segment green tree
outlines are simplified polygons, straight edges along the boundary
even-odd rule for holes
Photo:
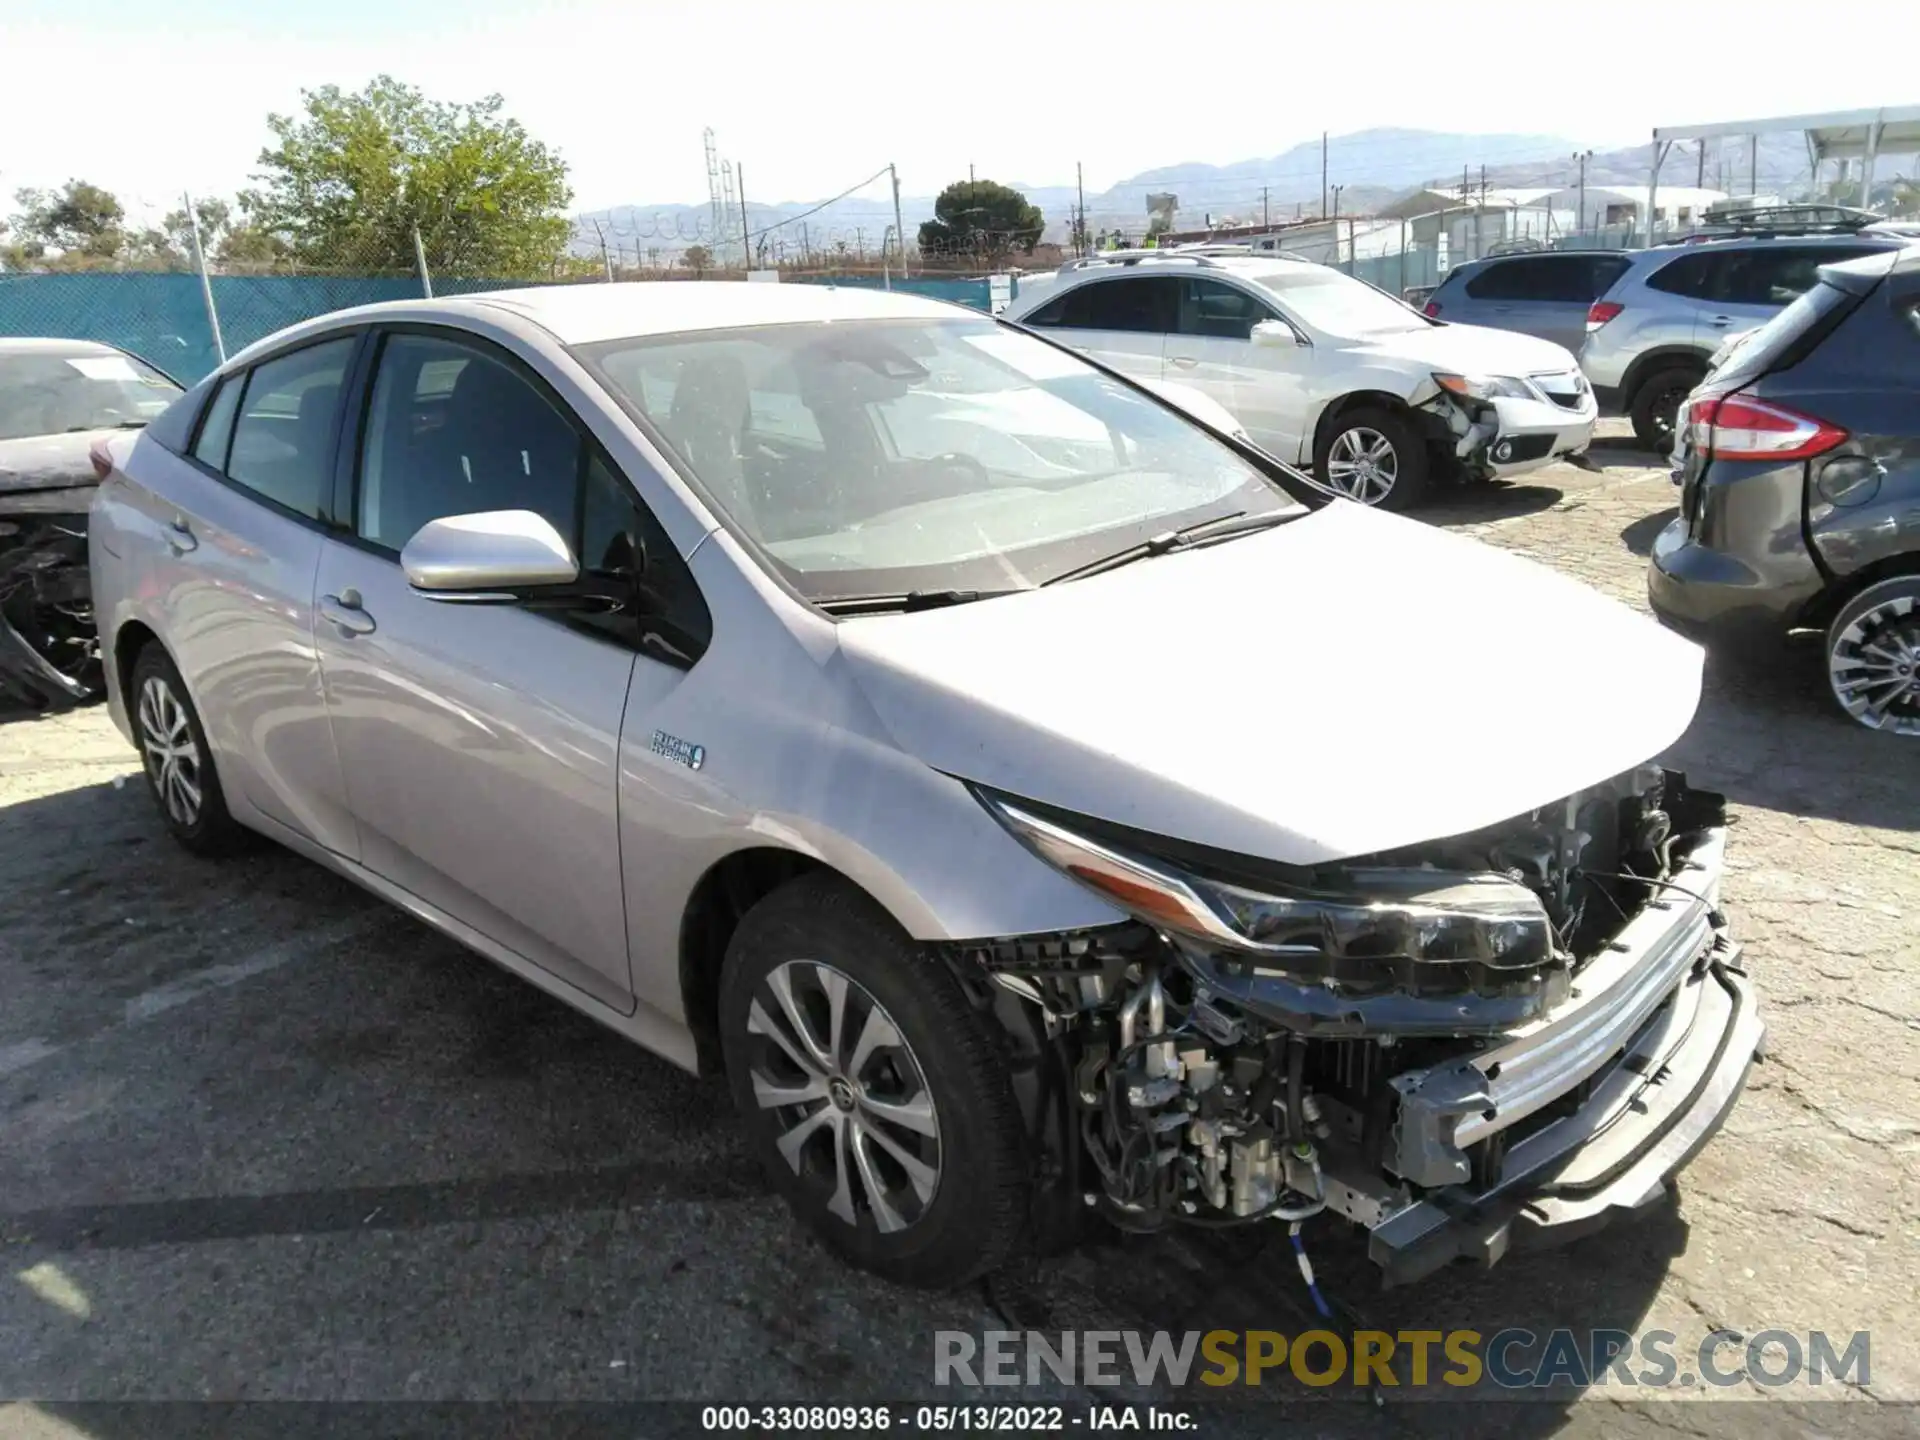
[[[1042,212],[1017,190],[990,180],[967,180],[948,185],[935,200],[935,219],[921,223],[918,242],[923,253],[980,255],[985,258],[1001,258],[1016,248],[1030,253],[1045,227]]]
[[[119,256],[128,239],[124,227],[124,207],[111,192],[82,180],[71,180],[59,191],[23,189],[15,193],[18,209],[9,227],[14,236],[8,259],[14,264],[47,261],[66,268],[109,262]]]
[[[567,243],[571,225],[564,210],[571,198],[563,160],[503,113],[504,101],[496,94],[472,103],[441,103],[386,75],[351,95],[332,85],[304,92],[302,113],[268,118],[276,144],[261,153],[261,187],[240,197],[259,231],[279,238],[293,258],[307,264],[380,270],[412,270],[417,226],[431,271],[497,277],[550,273]]]
[[[698,276],[712,266],[712,254],[705,245],[695,244],[686,249],[682,255],[682,263]]]

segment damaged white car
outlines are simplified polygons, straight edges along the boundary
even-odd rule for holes
[[[113,432],[140,428],[181,394],[181,386],[143,361],[100,342],[48,338],[0,337],[0,699],[40,711],[63,709],[101,698],[101,678],[96,632],[88,594],[87,513],[100,472],[91,454],[95,445]]]
[[[893,1279],[949,1286],[1100,1216],[1125,1228],[1353,1221],[1394,1280],[1648,1207],[1733,1105],[1763,1032],[1719,903],[1723,801],[1646,762],[1685,730],[1699,698],[1700,651],[1619,604],[1529,561],[1344,501],[1154,395],[1014,326],[918,298],[807,286],[576,286],[369,307],[301,325],[238,355],[141,435],[115,438],[95,508],[93,574],[113,715],[140,752],[161,820],[184,845],[218,853],[255,830],[341,873],[687,1069],[724,1073],[771,1180],[829,1246]],[[1543,723],[1498,724],[1457,679],[1547,654],[1578,657],[1567,692],[1542,691]]]
[[[1403,511],[1420,503],[1435,480],[1511,478],[1587,449],[1597,414],[1595,398],[1573,355],[1561,346],[1523,334],[1434,320],[1374,287],[1326,266],[1282,256],[1231,253],[1233,246],[1106,254],[1070,263],[1056,272],[1026,277],[1004,318],[1038,329],[1139,381],[1174,380],[1208,396],[1234,415],[1256,444],[1289,463],[1311,467],[1324,483],[1362,504]]]

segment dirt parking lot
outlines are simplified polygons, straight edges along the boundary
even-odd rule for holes
[[[1310,1323],[1284,1236],[1128,1239],[1049,1261],[1002,1287],[929,1298],[848,1273],[794,1227],[742,1152],[722,1086],[694,1081],[314,867],[276,850],[219,866],[187,857],[162,836],[127,745],[96,711],[0,724],[0,1399],[0,1432],[107,1433],[72,1402],[119,1400],[871,1400],[930,1396],[934,1331],[1004,1329],[1007,1310],[1043,1328],[1301,1329]],[[1381,1292],[1355,1251],[1329,1240],[1316,1256],[1325,1287],[1366,1324],[1384,1329],[1575,1325],[1672,1330],[1689,1342],[1710,1329],[1872,1332],[1868,1385],[1779,1392],[1753,1383],[1673,1391],[1764,1407],[1640,1406],[1618,1385],[1473,1423],[1473,1432],[1791,1434],[1909,1428],[1913,1411],[1829,1408],[1824,1399],[1920,1401],[1920,746],[1855,730],[1832,715],[1815,653],[1712,667],[1699,717],[1666,759],[1733,798],[1737,819],[1726,899],[1764,997],[1770,1053],[1728,1126],[1688,1170],[1679,1208],[1555,1252],[1519,1254],[1492,1271],[1457,1268],[1414,1290]],[[1426,517],[1530,555],[1641,605],[1645,555],[1675,498],[1663,471],[1617,436],[1597,442],[1590,470],[1559,465],[1524,485],[1452,495]],[[1422,675],[1406,706],[1472,704],[1495,726],[1550,727],[1581,700],[1579,655],[1507,656],[1489,680]],[[1383,1391],[1373,1403],[1321,1408],[1328,1424],[1393,1433],[1434,1425],[1433,1410]]]

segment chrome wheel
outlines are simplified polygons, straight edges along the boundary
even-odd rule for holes
[[[798,960],[779,964],[760,984],[749,1007],[747,1031],[754,1039],[749,1075],[756,1103],[776,1118],[778,1150],[793,1171],[817,1191],[828,1212],[852,1227],[870,1224],[883,1234],[905,1230],[925,1216],[941,1181],[938,1113],[918,1062],[888,1013],[868,991],[840,970],[821,962]]]
[[[141,687],[138,710],[142,754],[149,778],[168,815],[180,826],[192,827],[200,817],[202,802],[202,759],[186,710],[165,678],[150,674]]]
[[[1829,680],[1836,699],[1855,720],[1869,728],[1905,735],[1920,735],[1920,598],[1912,594],[1894,594],[1856,615],[1830,637],[1828,649]]]
[[[1368,427],[1356,426],[1337,435],[1328,450],[1327,475],[1329,484],[1340,493],[1362,504],[1376,505],[1390,493],[1399,475],[1399,456],[1390,439],[1379,431]]]

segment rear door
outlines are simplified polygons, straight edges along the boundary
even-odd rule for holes
[[[1719,253],[1701,313],[1697,338],[1706,349],[1714,351],[1727,336],[1763,324],[1814,286],[1819,266],[1870,254],[1870,247],[1794,245],[1772,245]]]
[[[1024,324],[1055,332],[1056,339],[1127,374],[1148,379],[1161,379],[1166,336],[1176,325],[1179,280],[1171,277],[1127,275],[1095,280],[1074,287],[1028,316]]]
[[[150,535],[142,548],[155,557],[148,581],[158,598],[163,638],[204,721],[226,791],[269,821],[349,858],[358,853],[313,646],[314,581],[327,527],[344,389],[360,342],[357,334],[315,340],[227,378],[213,396],[186,453],[177,458],[160,450],[140,477],[147,490],[135,502]]]
[[[1254,345],[1251,336],[1253,325],[1269,320],[1287,324],[1274,309],[1247,291],[1214,278],[1194,277],[1177,280],[1179,299],[1175,330],[1166,342],[1166,379],[1196,387],[1230,411],[1260,447],[1288,461],[1297,459],[1305,424],[1307,367],[1314,352],[1307,346]]]
[[[1533,335],[1577,352],[1585,337],[1585,321],[1590,304],[1623,272],[1626,262],[1616,257],[1568,252],[1515,257],[1498,261],[1468,278],[1463,288],[1470,304],[1448,318]]]

